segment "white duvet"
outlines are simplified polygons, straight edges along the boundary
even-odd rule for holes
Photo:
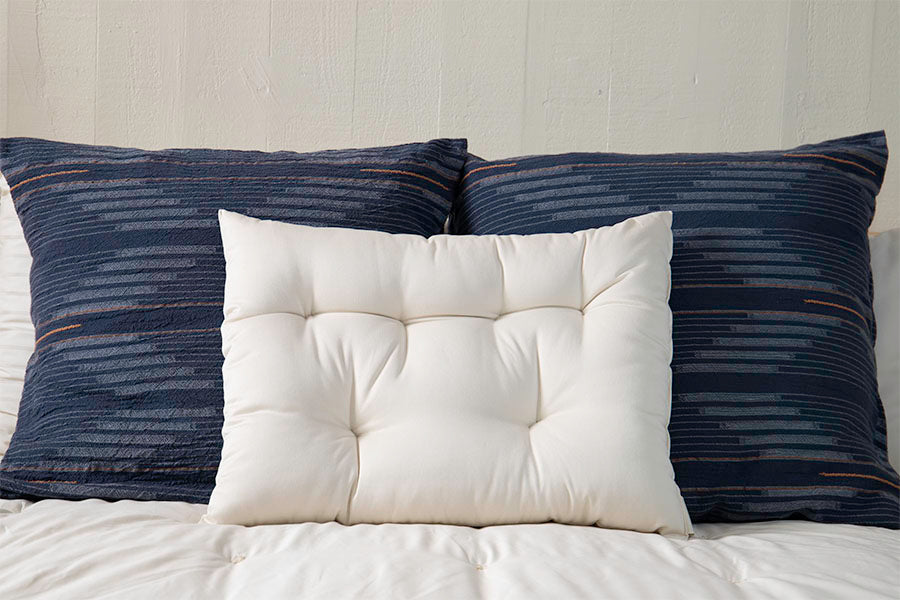
[[[792,521],[745,524],[699,524],[692,539],[587,527],[550,524],[474,528],[431,525],[341,525],[336,523],[243,527],[198,523],[206,507],[181,503],[89,500],[78,502],[47,500],[32,505],[21,501],[0,501],[0,600],[37,598],[90,599],[248,598],[253,599],[310,598],[470,599],[485,598],[758,599],[852,599],[900,597],[900,533],[886,529]]]

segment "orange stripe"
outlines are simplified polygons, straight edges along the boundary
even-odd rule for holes
[[[838,304],[829,302],[816,300],[812,299],[803,299],[804,303],[821,305],[833,307],[845,310],[852,313],[858,317],[865,322],[866,320],[864,316],[855,310]]]
[[[77,481],[69,480],[27,480],[27,483],[48,484],[52,483],[67,484],[77,484]]]
[[[407,171],[386,169],[363,168],[365,169],[360,169],[361,172],[370,172],[394,174],[400,174],[415,177],[430,182],[446,191],[450,191],[448,187],[433,179],[427,177],[423,175]]]
[[[886,479],[874,475],[851,473],[832,473],[822,472],[818,475],[825,477],[852,477],[869,479],[884,483],[900,490],[900,485],[894,483]]]
[[[223,302],[198,302],[194,303],[177,303],[163,304],[141,305],[126,305],[67,313],[53,318],[38,324],[38,328],[52,322],[58,320],[68,317],[105,312],[138,309],[150,309],[174,307],[211,306],[223,306]]]
[[[58,343],[72,341],[87,339],[106,338],[143,335],[160,335],[186,333],[207,333],[221,330],[218,328],[209,328],[205,329],[192,329],[170,330],[151,331],[123,333],[109,334],[99,334],[75,337],[51,342],[36,350],[38,352],[48,348]]]
[[[43,340],[47,337],[55,333],[56,333],[81,327],[81,324],[74,324],[51,330],[40,337],[35,341],[35,347]]]
[[[37,176],[24,180],[15,185],[10,188],[10,192],[21,186],[33,181],[49,177],[70,174],[75,174],[84,173],[88,172],[87,168],[82,170],[73,170],[61,171]]]
[[[822,154],[803,154],[801,153],[795,154],[786,153],[782,156],[790,157],[813,158],[820,158],[829,160],[840,163],[852,165],[864,170],[874,176],[877,176],[875,172],[855,162],[844,159],[841,159]]]
[[[499,168],[512,167],[517,166],[517,163],[504,163],[500,164],[484,166],[473,169],[468,172],[463,176],[463,181],[472,174],[480,171]]]

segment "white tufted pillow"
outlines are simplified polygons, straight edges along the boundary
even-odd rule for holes
[[[669,462],[667,426],[670,410],[671,315],[668,305],[671,213],[653,213],[614,226],[576,233],[523,236],[418,236],[292,225],[219,212],[227,268],[223,327],[225,408],[223,456],[205,520],[213,523],[250,524],[337,520],[342,523],[423,522],[474,525],[554,521],[688,535],[692,528]]]

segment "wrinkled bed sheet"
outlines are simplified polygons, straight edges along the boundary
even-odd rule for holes
[[[704,598],[851,599],[900,597],[900,533],[884,529],[797,521],[744,524],[701,524],[691,539],[586,527],[548,524],[474,528],[430,525],[371,525],[308,524],[250,527],[199,524],[205,506],[170,502],[50,501],[31,504],[20,501],[0,501],[0,598],[7,600],[31,598],[154,598],[324,598],[546,598],[699,599]]]

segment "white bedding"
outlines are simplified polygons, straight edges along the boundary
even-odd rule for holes
[[[431,525],[341,525],[336,523],[243,527],[198,523],[206,507],[181,503],[77,501],[44,501],[30,505],[21,501],[0,501],[0,598],[6,600],[36,598],[92,599],[245,598],[418,598],[488,598],[757,599],[830,599],[897,598],[900,593],[900,533],[884,529],[794,521],[747,524],[699,524],[692,539],[596,528],[551,524],[473,528]]]

